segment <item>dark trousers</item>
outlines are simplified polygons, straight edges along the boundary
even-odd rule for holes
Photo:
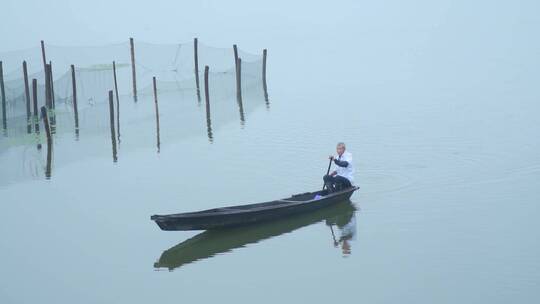
[[[352,186],[350,182],[347,178],[337,175],[333,176],[329,175],[325,175],[323,178],[325,184],[328,191],[330,192],[337,191],[348,188]]]

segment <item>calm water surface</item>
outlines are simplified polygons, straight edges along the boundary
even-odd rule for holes
[[[328,303],[336,301],[379,303],[533,303],[540,300],[540,191],[540,90],[540,44],[532,35],[540,25],[532,16],[538,5],[529,2],[529,8],[501,6],[480,13],[479,7],[445,5],[444,14],[430,6],[420,20],[412,7],[401,10],[411,19],[395,18],[392,9],[381,23],[373,19],[330,17],[344,30],[334,37],[332,26],[314,35],[306,25],[296,30],[295,45],[270,36],[268,83],[270,103],[267,107],[260,87],[253,87],[245,97],[245,122],[241,122],[235,99],[222,99],[213,110],[213,142],[208,141],[204,106],[198,106],[195,94],[180,99],[161,94],[161,149],[157,154],[151,98],[143,99],[134,107],[126,97],[126,109],[142,119],[124,125],[117,163],[113,163],[106,127],[102,137],[82,129],[78,142],[69,131],[56,138],[52,176],[48,181],[44,175],[45,150],[38,153],[33,144],[20,145],[2,136],[0,192],[0,303],[110,303],[189,302]],[[215,232],[163,232],[149,219],[150,215],[197,210],[235,204],[266,201],[320,188],[329,153],[333,153],[336,141],[344,141],[353,155],[359,189],[347,203],[311,214],[253,227]],[[369,7],[375,15],[387,10]]]

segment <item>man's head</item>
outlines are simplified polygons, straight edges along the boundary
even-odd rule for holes
[[[346,148],[345,144],[343,142],[339,142],[336,147],[337,154],[341,156],[344,152]]]

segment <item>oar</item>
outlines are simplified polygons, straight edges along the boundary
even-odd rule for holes
[[[332,162],[332,158],[331,160],[330,158],[327,170],[326,175],[329,175]],[[322,189],[323,191],[326,185],[323,180],[323,185]]]

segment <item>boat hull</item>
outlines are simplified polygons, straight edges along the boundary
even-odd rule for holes
[[[264,203],[212,209],[199,212],[167,215],[155,215],[151,217],[162,230],[169,231],[200,230],[208,230],[239,226],[279,219],[317,210],[323,208],[348,200],[352,194],[359,187],[352,187],[347,189],[326,195],[323,191],[310,192],[292,196],[286,199]],[[320,198],[316,198],[317,195],[324,195]]]
[[[164,251],[154,265],[156,269],[166,268],[170,271],[191,263],[210,258],[223,253],[234,251],[235,249],[244,247],[249,244],[254,244],[283,234],[292,232],[298,229],[323,221],[329,226],[345,219],[346,223],[350,220],[356,210],[353,204],[349,201],[345,201],[311,212],[307,212],[300,215],[287,217],[279,220],[265,222],[257,225],[243,226],[214,230],[207,230]]]

